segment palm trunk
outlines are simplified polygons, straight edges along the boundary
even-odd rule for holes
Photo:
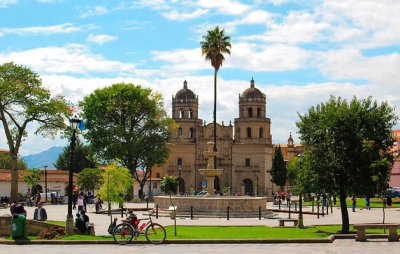
[[[11,202],[14,201],[19,201],[17,200],[18,196],[18,155],[16,154],[11,153],[11,164],[12,162],[11,169]]]
[[[342,220],[342,228],[341,233],[348,233],[349,231],[349,218],[346,201],[347,196],[346,193],[345,193],[341,191],[340,194],[340,201]]]
[[[216,140],[217,140],[216,119],[216,113],[217,95],[217,70],[215,67],[214,78],[214,109],[213,114],[214,120],[213,118],[214,124],[214,144],[213,151],[216,152],[217,150],[217,145]],[[215,155],[214,158],[214,169],[217,169],[217,155]]]

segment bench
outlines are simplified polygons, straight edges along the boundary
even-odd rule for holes
[[[297,227],[298,223],[298,219],[279,219],[278,222],[279,220],[279,225],[280,227],[284,227],[286,225],[283,223],[288,222],[293,222],[295,227]]]
[[[399,241],[399,236],[397,233],[397,229],[399,228],[399,224],[390,223],[388,224],[372,223],[370,224],[356,224],[352,227],[357,230],[357,235],[355,239],[357,241],[366,241],[366,237],[365,230],[368,229],[389,229],[389,233],[388,240],[390,242]]]

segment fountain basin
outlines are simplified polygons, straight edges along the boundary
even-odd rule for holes
[[[193,196],[172,196],[172,202],[177,208],[177,216],[190,216],[191,208],[195,217],[226,217],[228,208],[229,206],[229,216],[234,217],[245,218],[258,217],[260,212],[262,217],[268,217],[272,216],[272,212],[268,211],[266,203],[267,201],[266,197],[235,196],[199,196],[201,197]],[[166,211],[171,205],[170,196],[154,196],[154,204],[160,209]]]

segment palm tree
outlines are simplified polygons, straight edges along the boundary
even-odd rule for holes
[[[221,29],[217,26],[209,30],[208,30],[206,35],[202,36],[203,41],[201,41],[202,53],[206,60],[210,60],[211,64],[214,68],[214,108],[213,113],[214,133],[214,145],[213,149],[215,153],[217,151],[216,136],[216,112],[217,90],[217,73],[222,64],[225,59],[223,54],[225,53],[230,54],[231,43],[230,42],[231,37],[226,35],[224,29]],[[214,168],[217,169],[216,156],[214,158]]]

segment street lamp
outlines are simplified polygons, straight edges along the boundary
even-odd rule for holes
[[[67,234],[72,234],[73,232],[74,225],[72,211],[72,199],[73,177],[73,167],[74,157],[76,142],[76,132],[81,121],[75,114],[70,120],[70,125],[72,132],[71,140],[70,145],[70,153],[69,168],[69,172],[68,193],[68,213],[66,223],[66,230]]]
[[[299,209],[298,224],[298,228],[304,228],[303,220],[302,205],[302,192],[300,192],[299,195]],[[300,154],[299,153],[298,158],[300,167],[300,171],[302,167],[302,156],[304,155]]]
[[[45,165],[42,167],[44,167],[45,181],[45,203],[47,203],[47,167],[49,166]]]
[[[259,185],[258,187],[259,183],[259,176],[260,172],[258,169],[256,172],[256,196],[258,196],[259,190]]]

